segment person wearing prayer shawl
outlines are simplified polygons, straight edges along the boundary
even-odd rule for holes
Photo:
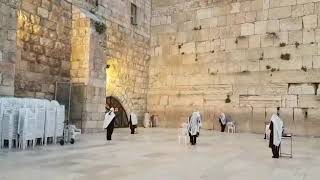
[[[196,143],[196,139],[199,135],[201,124],[201,117],[199,112],[193,112],[191,116],[189,118],[187,129],[188,129],[190,140],[191,145],[195,145]]]
[[[281,142],[282,135],[283,131],[283,122],[280,118],[280,117],[275,114],[273,114],[271,118],[270,127],[269,125],[270,133],[270,137],[269,146],[272,150],[273,155],[272,158],[279,158],[279,153]]]
[[[145,112],[144,119],[144,126],[145,128],[149,128],[150,126],[150,115],[148,111],[146,114]]]
[[[227,125],[227,120],[226,115],[222,112],[219,117],[219,120],[221,128],[221,132],[224,132],[225,131],[226,123]]]
[[[129,122],[130,127],[131,131],[131,134],[135,134],[135,128],[137,128],[138,121],[137,116],[136,114],[132,112],[130,115]]]
[[[104,123],[103,125],[104,129],[106,129],[107,130],[106,135],[107,141],[110,141],[112,138],[112,136],[114,128],[114,124],[115,116],[116,116],[114,112],[114,108],[110,108],[110,109],[105,115]]]

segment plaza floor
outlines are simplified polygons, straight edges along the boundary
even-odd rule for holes
[[[115,129],[112,142],[105,142],[105,134],[96,134],[82,135],[80,140],[73,145],[52,145],[45,147],[38,147],[32,150],[20,151],[14,151],[0,150],[0,180],[118,180],[122,179],[135,180],[195,180],[199,179],[210,180],[216,179],[233,180],[318,180],[320,176],[320,139],[298,137],[294,139],[293,149],[294,153],[292,158],[273,159],[268,144],[261,135],[251,134],[229,134],[210,131],[202,131],[196,146],[178,144],[177,129],[148,129],[138,128],[138,134],[130,135],[128,129]],[[287,145],[283,144],[284,150],[288,150]]]

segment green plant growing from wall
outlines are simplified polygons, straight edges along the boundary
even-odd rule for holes
[[[286,45],[286,43],[282,42],[282,44],[281,42],[279,46],[281,47],[285,47]]]
[[[297,48],[301,45],[300,44],[299,42],[295,42],[296,49]]]
[[[231,103],[230,95],[227,95],[227,98],[225,99],[225,103]]]
[[[96,21],[94,24],[95,25],[96,33],[97,31],[100,35],[101,34],[105,33],[106,29],[106,25],[104,23]]]
[[[279,38],[277,34],[274,32],[268,32],[267,34],[269,38],[279,39],[277,38]]]
[[[260,61],[264,59],[264,53],[262,53],[259,59]]]
[[[286,61],[290,60],[291,56],[289,53],[284,53],[286,54],[281,54],[280,58],[283,60],[288,60]]]
[[[305,72],[307,72],[307,70],[308,70],[306,66],[302,66],[301,69],[302,70]]]
[[[272,68],[271,67],[270,65],[266,65],[266,69],[268,70]]]

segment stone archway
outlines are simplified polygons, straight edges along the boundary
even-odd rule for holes
[[[128,117],[126,111],[118,99],[112,96],[110,96],[106,98],[106,109],[109,110],[112,106],[115,110],[116,118],[115,123],[115,127],[118,128],[122,128],[127,127],[129,126],[128,121]]]

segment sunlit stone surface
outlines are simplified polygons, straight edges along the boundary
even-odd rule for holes
[[[74,145],[57,146],[52,145],[45,148],[21,152],[14,152],[0,151],[0,180],[7,180],[101,180],[109,179],[116,180],[120,179],[141,180],[173,180],[200,179],[253,180],[257,179],[262,180],[316,180],[320,175],[319,169],[320,165],[320,139],[308,138],[294,138],[294,159],[283,158],[275,160],[271,158],[271,152],[262,136],[251,134],[224,134],[203,130],[196,146],[178,144],[176,129],[140,129],[138,134],[131,136],[128,129],[116,129],[111,143],[106,143],[104,134],[95,134],[85,135]]]

